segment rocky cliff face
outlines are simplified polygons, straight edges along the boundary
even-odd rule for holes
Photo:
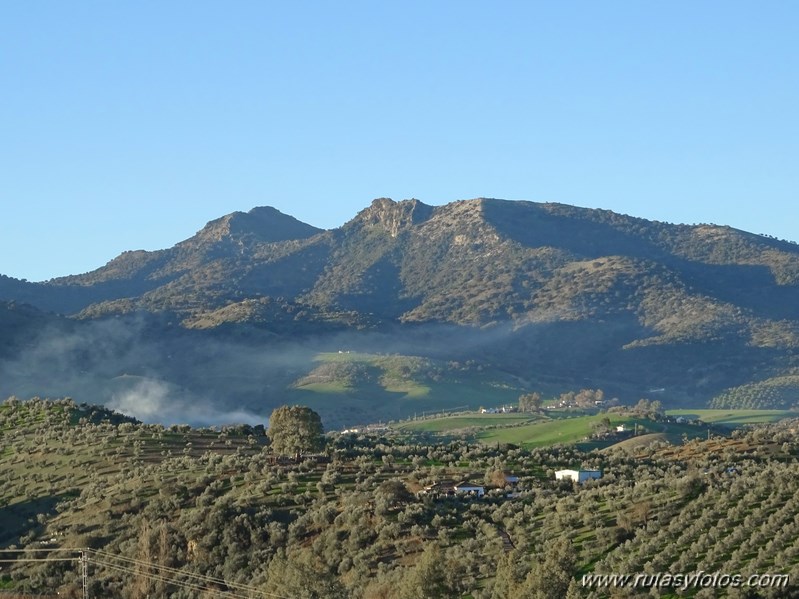
[[[368,228],[377,228],[386,232],[392,237],[396,237],[402,231],[426,221],[434,213],[434,208],[415,199],[396,202],[388,198],[374,199],[370,207],[360,212],[347,226],[358,226]]]

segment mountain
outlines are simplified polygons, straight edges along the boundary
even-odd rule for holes
[[[0,296],[72,317],[89,325],[119,318],[146,324],[148,342],[160,347],[167,338],[248,343],[260,348],[311,340],[300,352],[304,359],[345,346],[369,352],[398,351],[437,360],[477,360],[515,376],[524,385],[552,390],[597,386],[630,397],[655,389],[672,403],[703,403],[732,388],[793,374],[799,342],[799,245],[718,225],[675,225],[562,204],[478,199],[431,207],[417,200],[395,201],[381,197],[337,230],[321,230],[267,207],[231,214],[211,222],[194,236],[166,250],[125,252],[98,270],[34,285],[0,277]],[[302,367],[282,369],[269,384],[273,402],[298,395],[296,382],[317,366],[307,362]],[[167,373],[184,387],[203,377],[190,362]],[[263,395],[263,379],[247,389]]]
[[[13,301],[0,301],[0,338],[3,342],[0,346],[0,357],[12,355],[14,349],[24,344],[26,338],[33,335],[61,320],[56,316],[45,313],[30,305]]]

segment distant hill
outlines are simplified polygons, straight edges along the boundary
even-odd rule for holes
[[[44,313],[33,306],[15,301],[0,301],[0,338],[3,342],[0,346],[0,357],[13,355],[15,349],[24,344],[30,337],[35,336],[46,327],[53,325],[60,321],[58,317]]]
[[[632,401],[654,389],[667,404],[684,405],[708,402],[717,396],[744,397],[726,390],[790,375],[799,364],[799,245],[718,225],[674,225],[598,210],[548,203],[478,199],[431,207],[417,200],[395,201],[381,197],[337,230],[321,230],[267,207],[234,213],[210,222],[194,236],[165,250],[125,252],[98,270],[36,284],[0,277],[0,298],[22,302],[89,323],[121,318],[147,322],[148,340],[158,345],[161,324],[172,331],[166,338],[250,343],[261,348],[308,341],[302,359],[346,345],[367,352],[398,344],[401,353],[441,360],[476,360],[544,391],[598,386]],[[269,403],[293,397],[297,381],[318,366],[309,361],[282,371],[270,380]],[[162,367],[155,373],[186,387],[203,375],[184,362],[184,370]],[[259,382],[247,393],[267,393]],[[780,395],[780,408],[792,402]]]

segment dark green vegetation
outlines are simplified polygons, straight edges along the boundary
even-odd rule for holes
[[[770,378],[760,381],[745,384],[728,390],[712,399],[711,406],[717,408],[787,408],[795,405],[799,396],[799,374],[794,373]]]
[[[586,452],[574,447],[517,447],[460,440],[425,442],[408,433],[330,436],[320,457],[291,460],[278,458],[270,449],[262,428],[238,427],[221,431],[133,423],[101,409],[39,400],[22,403],[10,400],[0,407],[0,519],[0,546],[32,549],[90,548],[90,596],[113,598],[261,597],[256,590],[280,597],[407,598],[607,597],[612,594],[580,587],[583,573],[704,572],[789,574],[799,581],[799,497],[797,419],[758,426],[677,446],[660,442],[629,452]],[[2,586],[21,592],[77,597],[80,587],[76,562],[18,563],[3,569]],[[424,487],[446,480],[467,480],[487,486],[486,496],[479,499],[417,494]],[[554,470],[573,467],[602,468],[603,479],[582,485],[554,481]],[[791,589],[691,591],[678,596],[789,597]],[[615,593],[611,596],[677,597],[671,588]],[[518,487],[506,482],[505,474],[519,476]],[[201,579],[206,592],[188,590]]]
[[[196,235],[166,250],[126,252],[96,271],[35,284],[0,277],[0,297],[66,316],[47,315],[16,303],[0,309],[0,329],[12,341],[0,353],[0,392],[22,396],[67,394],[133,411],[140,394],[108,388],[114,378],[131,374],[180,391],[184,402],[223,412],[245,409],[261,419],[282,403],[305,403],[320,412],[329,427],[405,417],[429,409],[502,404],[509,395],[538,390],[545,398],[591,385],[629,404],[654,393],[668,407],[790,407],[796,404],[799,337],[799,245],[722,226],[674,225],[566,205],[479,199],[432,207],[415,200],[397,202],[381,198],[338,229],[323,231],[266,207],[212,221]],[[319,356],[342,350],[368,355],[342,364]],[[179,403],[171,392],[161,394],[168,403]]]
[[[321,419],[317,413],[305,406],[281,406],[273,411],[270,417],[270,422],[267,434],[271,444],[271,449],[277,456],[291,456],[299,460],[303,454],[317,452],[323,448],[323,428]]]

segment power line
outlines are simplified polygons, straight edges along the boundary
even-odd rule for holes
[[[80,559],[81,550],[66,548],[43,548],[39,549],[0,549],[0,563],[27,562],[47,562],[70,561],[76,561]],[[26,555],[40,553],[52,554],[55,553],[63,553],[66,552],[76,554],[74,557],[25,557],[5,558],[1,556],[12,554],[21,554]]]
[[[112,564],[108,562],[94,560],[94,563],[109,569],[146,578],[188,590],[206,592],[225,597],[231,597],[234,599],[249,599],[249,597],[211,587],[202,586],[197,584],[181,581],[168,577],[152,573],[143,572],[129,567]]]
[[[286,596],[268,592],[251,586],[228,581],[218,577],[189,572],[184,570],[137,559],[114,554],[100,550],[67,548],[51,548],[27,549],[0,549],[0,559],[0,563],[27,562],[78,562],[82,564],[82,582],[84,598],[88,598],[88,564],[92,563],[98,566],[119,572],[130,574],[188,590],[210,593],[232,599],[250,599],[253,593],[262,596],[277,599],[292,599]],[[39,552],[50,553],[73,553],[72,557],[20,557],[4,559],[1,556],[9,554],[34,554]],[[222,590],[208,585],[224,586],[228,590]],[[248,593],[244,595],[233,591]],[[191,580],[179,580],[186,577]]]
[[[118,555],[100,550],[90,550],[90,552],[107,559],[113,559],[141,566],[148,567],[164,571],[172,574],[189,576],[211,582],[233,586],[237,583],[229,583],[221,578],[200,574],[188,572],[184,570],[150,562],[145,560]]]
[[[38,558],[18,557],[11,559],[0,559],[0,563],[35,562],[78,562],[82,563],[82,582],[83,598],[88,599],[88,579],[87,574],[86,551],[77,549],[67,548],[39,548],[35,549],[26,548],[22,549],[0,549],[0,555],[17,554],[26,554],[47,553],[51,554],[69,552],[67,553],[80,554],[72,557],[54,557]]]
[[[41,553],[45,552],[56,553],[62,553],[66,552],[79,553],[84,549],[73,549],[70,547],[39,547],[34,549],[27,548],[23,549],[0,549],[0,553]]]
[[[129,557],[112,554],[101,550],[89,550],[90,552],[107,559],[112,559],[130,563],[138,566],[150,568],[158,570],[174,575],[196,579],[206,583],[212,583],[221,585],[243,591],[255,593],[269,597],[273,597],[277,599],[289,599],[291,598],[261,590],[251,586],[233,582],[217,577],[190,572],[180,569],[154,563],[147,561]]]
[[[33,562],[51,562],[78,561],[81,559],[79,554],[72,557],[25,557],[5,558],[1,556],[12,554],[21,554],[25,555],[29,554],[42,552],[49,553],[62,553],[67,552],[77,554],[81,553],[81,550],[67,549],[44,548],[46,549],[0,549],[0,563]]]
[[[75,557],[71,558],[27,558],[5,559],[0,558],[0,563],[32,562],[52,562],[75,561],[80,561],[80,557]]]

